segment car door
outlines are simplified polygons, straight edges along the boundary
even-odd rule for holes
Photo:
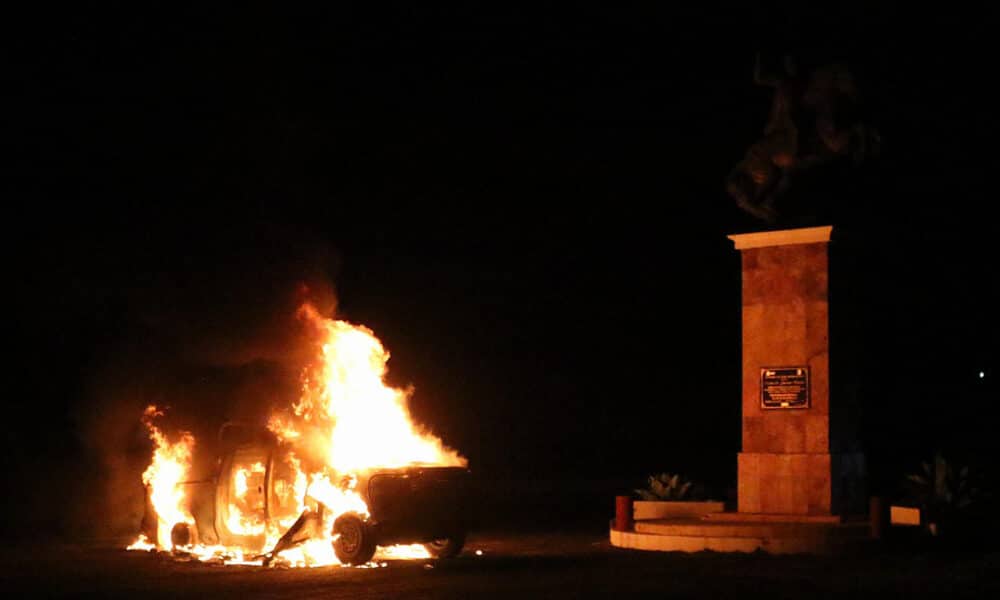
[[[267,467],[270,457],[268,449],[245,445],[236,449],[224,459],[220,469],[216,499],[216,527],[222,544],[239,546],[249,550],[262,551],[267,531]]]

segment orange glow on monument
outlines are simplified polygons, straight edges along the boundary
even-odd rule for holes
[[[274,413],[267,426],[277,439],[282,462],[291,473],[278,483],[266,481],[267,468],[262,461],[234,467],[227,486],[224,526],[235,535],[264,540],[265,551],[275,547],[295,523],[307,515],[321,521],[320,534],[270,555],[252,547],[199,545],[192,532],[184,544],[171,542],[176,527],[195,529],[184,481],[189,477],[194,437],[184,432],[178,442],[171,443],[151,420],[162,413],[151,405],[143,418],[154,444],[153,460],[142,477],[158,519],[155,542],[141,536],[129,549],[179,551],[203,560],[221,561],[227,564],[265,564],[274,559],[288,566],[316,566],[340,564],[333,550],[333,524],[341,514],[369,515],[369,508],[356,488],[359,477],[374,470],[412,466],[465,467],[466,460],[414,424],[406,407],[410,391],[393,388],[384,382],[389,354],[370,329],[323,317],[312,305],[306,304],[297,313],[316,343],[315,360],[303,370],[301,396],[289,410]],[[380,548],[374,559],[425,558],[431,556],[423,544],[399,544]],[[273,485],[272,502],[287,508],[287,516],[270,520],[263,518],[266,486]]]

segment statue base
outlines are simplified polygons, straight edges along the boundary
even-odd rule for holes
[[[830,385],[828,252],[832,226],[753,233],[729,236],[742,258],[742,451],[738,457],[738,509],[739,513],[782,515],[845,515],[864,511],[867,505],[863,487],[866,463],[853,436],[849,416],[837,412]]]

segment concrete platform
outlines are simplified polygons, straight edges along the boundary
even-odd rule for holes
[[[718,519],[718,514],[692,519],[670,519],[637,521],[633,531],[610,530],[610,543],[618,547],[644,550],[694,552],[709,550],[719,552],[753,552],[760,551],[776,554],[808,553],[815,554],[835,553],[849,545],[870,537],[870,525],[866,522],[841,523],[819,522],[785,522],[759,519],[739,520],[739,513],[727,513],[735,516]]]
[[[758,523],[762,522],[773,523],[829,524],[838,524],[846,521],[843,517],[836,515],[781,514],[751,513],[725,512],[718,512],[703,515],[705,519],[715,521],[750,523]]]

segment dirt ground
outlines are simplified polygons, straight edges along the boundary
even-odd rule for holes
[[[389,562],[385,568],[367,569],[333,567],[301,569],[219,566],[174,560],[168,556],[124,551],[110,543],[8,545],[1,551],[0,578],[4,597],[255,598],[323,599],[358,598],[572,598],[673,597],[710,598],[743,596],[781,598],[1000,598],[1000,553],[939,552],[932,549],[869,544],[848,555],[836,557],[717,554],[650,553],[612,548],[602,533],[531,533],[483,533],[471,536],[462,556],[448,561],[421,560]]]

